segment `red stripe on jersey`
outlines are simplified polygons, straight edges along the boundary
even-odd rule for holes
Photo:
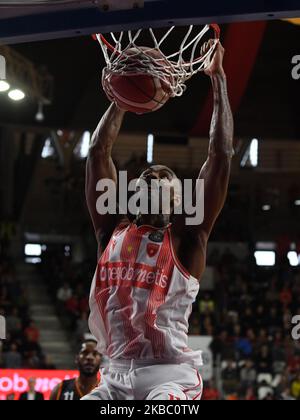
[[[180,400],[180,397],[176,397],[175,395],[171,394],[169,394],[169,400]]]
[[[193,400],[195,400],[202,396],[202,389],[201,392],[199,392],[194,398],[193,396]]]
[[[140,334],[139,331],[135,330],[132,325],[133,300],[131,294],[133,288],[125,287],[120,287],[117,292],[120,305],[121,309],[121,315],[123,319],[124,336],[126,340],[125,347],[122,354],[128,358],[139,358],[142,348],[142,344],[138,342]]]
[[[140,332],[134,328],[132,324],[133,306],[133,300],[131,294],[133,290],[132,283],[130,287],[126,287],[122,281],[118,283],[117,291],[117,295],[120,305],[123,325],[125,338],[125,348],[123,353],[124,357],[129,357],[133,358],[138,357],[142,348],[138,341]],[[143,237],[138,230],[133,227],[131,227],[125,235],[122,246],[121,254],[120,257],[121,261],[127,263],[128,269],[134,269]]]
[[[147,308],[145,314],[145,324],[146,326],[145,337],[149,339],[152,345],[154,358],[163,358],[165,344],[163,333],[157,329],[156,325],[157,315],[157,311],[161,305],[165,302],[166,296],[168,292],[171,279],[174,268],[174,264],[170,252],[170,244],[168,236],[165,233],[164,239],[157,262],[156,270],[161,272],[167,277],[167,287],[162,290],[154,283],[148,302]]]
[[[195,400],[201,396],[203,391],[203,386],[202,379],[198,371],[196,370],[195,370],[197,377],[198,384],[196,386],[183,390],[183,391],[186,395],[188,392],[195,391],[199,389],[200,392],[199,392],[191,399]]]
[[[107,281],[102,281],[100,277],[101,261],[107,261],[109,258],[110,248],[110,244],[109,244],[103,254],[97,266],[96,279],[95,295],[94,296],[96,301],[102,318],[105,326],[106,332],[108,335],[108,348],[111,344],[111,339],[109,333],[109,328],[107,316],[107,305],[110,294],[110,287]]]

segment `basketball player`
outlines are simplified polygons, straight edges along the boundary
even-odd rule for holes
[[[98,349],[110,358],[109,370],[102,376],[102,384],[82,400],[179,400],[183,399],[200,400],[202,392],[202,380],[197,370],[202,364],[201,352],[194,352],[188,348],[188,320],[199,289],[199,283],[205,268],[207,243],[215,222],[224,204],[227,193],[233,149],[233,120],[227,93],[226,78],[223,68],[224,48],[218,43],[213,59],[205,73],[211,77],[214,96],[214,110],[212,119],[208,157],[198,176],[205,182],[205,215],[203,223],[198,226],[188,226],[179,220],[171,224],[172,214],[138,214],[135,220],[131,222],[129,216],[122,220],[115,216],[98,214],[96,204],[99,194],[95,191],[98,180],[108,178],[117,183],[117,176],[111,153],[125,114],[113,104],[105,114],[94,134],[87,162],[86,196],[99,247],[99,260],[91,289],[90,300],[91,315],[89,321],[91,331],[99,341]],[[162,180],[172,188],[177,178],[172,170],[164,166],[152,166],[142,174],[140,178],[148,183],[151,196],[151,179]],[[174,193],[171,205],[174,210],[175,200]]]
[[[69,380],[65,380],[54,388],[51,394],[50,400],[79,400],[84,396],[91,392],[99,383],[99,370],[102,358],[96,348],[98,344],[93,340],[88,340],[83,343],[80,351],[76,358],[76,363],[79,370],[79,377]]]

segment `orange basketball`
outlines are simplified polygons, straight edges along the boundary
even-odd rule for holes
[[[133,55],[132,59],[127,60],[127,65],[131,67],[133,66],[139,70],[141,74],[128,75],[110,74],[104,82],[104,88],[110,100],[113,100],[121,109],[138,114],[153,112],[159,109],[169,100],[171,93],[170,86],[164,81],[157,77],[146,73],[144,63],[143,66],[139,60],[141,54],[138,49],[133,48],[126,51],[126,55]],[[147,50],[147,54],[157,59],[161,59],[157,63],[153,62],[152,64],[158,68],[168,64],[161,53],[157,50],[148,50],[150,49],[142,46],[141,50]]]

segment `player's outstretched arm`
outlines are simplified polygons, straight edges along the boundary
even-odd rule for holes
[[[93,135],[87,159],[86,174],[86,197],[88,207],[94,227],[98,243],[100,248],[104,248],[117,224],[117,215],[102,215],[97,212],[96,203],[100,193],[96,191],[97,183],[103,179],[112,179],[117,185],[117,172],[111,155],[113,146],[118,136],[123,120],[125,112],[121,110],[114,104],[112,104],[102,118]]]
[[[234,128],[233,119],[228,97],[227,90],[226,76],[222,66],[224,50],[220,43],[218,45],[213,60],[206,72],[211,78],[213,88],[214,100],[214,110],[211,124],[208,157],[200,172],[199,179],[204,179],[204,219],[202,225],[188,226],[185,227],[185,233],[179,249],[179,258],[193,276],[200,280],[206,265],[206,252],[208,239],[210,235],[215,222],[223,207],[227,195],[233,151],[233,132]]]
[[[213,60],[206,72],[210,77],[212,82],[214,99],[214,108],[210,132],[210,139],[208,157],[200,172],[199,178],[204,180],[204,221],[198,228],[200,234],[204,236],[204,239],[208,239],[216,220],[224,205],[227,194],[231,167],[231,161],[234,154],[233,149],[233,141],[234,127],[233,118],[227,92],[227,86],[226,77],[222,63],[223,63],[224,49],[219,43]]]

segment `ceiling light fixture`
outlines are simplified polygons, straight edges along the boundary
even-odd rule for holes
[[[14,101],[20,101],[24,99],[25,98],[25,94],[22,90],[18,89],[14,89],[10,91],[9,91],[8,95],[10,99],[12,99]]]

